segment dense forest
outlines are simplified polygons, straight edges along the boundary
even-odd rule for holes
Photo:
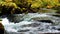
[[[50,12],[49,10],[46,9],[48,9],[57,10],[55,11],[51,11],[52,12],[60,13],[60,0],[0,0],[0,15],[10,14],[14,14],[27,13],[38,13],[36,12],[40,13],[43,12],[41,13]],[[46,10],[43,10],[44,9]]]

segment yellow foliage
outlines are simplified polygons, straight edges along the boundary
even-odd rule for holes
[[[59,2],[59,0],[52,0],[52,4],[53,2],[56,6]]]
[[[46,8],[44,7],[51,8],[56,6],[60,6],[59,0],[20,0],[23,1],[21,4],[25,4],[27,7],[28,4],[28,7],[31,3],[31,8],[35,8],[42,7]],[[16,5],[18,2],[19,0],[17,2],[16,4],[15,3],[11,2],[14,0],[4,0],[7,2],[1,2],[2,6],[6,5],[7,6],[15,6],[13,7],[17,8],[17,5]],[[16,1],[17,0],[15,0],[15,1]],[[27,3],[25,3],[25,2],[26,2]]]
[[[33,0],[31,7],[34,8],[42,7],[43,5],[41,4],[43,4],[41,0],[35,0],[34,2]]]
[[[8,2],[2,2],[0,3],[3,7],[5,5],[7,7],[12,7],[17,8],[18,7],[15,3],[11,2],[6,3]]]
[[[38,3],[34,2],[36,3],[32,3],[31,7],[33,8],[37,8],[40,7],[41,4],[37,2]]]
[[[51,6],[47,5],[47,8],[52,8],[54,6]]]
[[[25,8],[21,8],[24,10],[25,10]]]
[[[48,4],[51,0],[43,0],[41,1],[48,2]]]
[[[57,4],[57,6],[60,6],[60,4]]]
[[[21,2],[27,6],[28,4],[28,7],[31,3],[31,8],[35,8],[42,7],[46,8],[44,7],[51,8],[56,6],[60,6],[59,0],[21,0],[24,2]]]
[[[14,0],[4,0],[7,2],[12,2]]]
[[[33,1],[31,0],[27,0],[28,3],[31,3]]]
[[[60,1],[58,0],[51,0],[58,3]]]

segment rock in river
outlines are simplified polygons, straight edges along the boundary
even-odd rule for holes
[[[12,15],[8,15],[8,17],[7,17],[10,22],[18,23],[23,20],[22,16],[23,18],[23,14],[14,14]]]
[[[0,34],[4,34],[4,25],[3,27],[2,23],[0,23]]]
[[[54,23],[50,20],[38,20],[36,21],[48,23]]]
[[[26,32],[31,30],[26,29],[28,30],[18,30],[18,32]]]

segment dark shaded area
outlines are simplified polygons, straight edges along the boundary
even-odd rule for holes
[[[4,30],[0,29],[0,34],[4,34]]]
[[[60,33],[44,33],[47,34],[60,34]]]
[[[39,23],[32,23],[31,27],[32,25],[32,27],[36,27],[40,25]]]
[[[22,14],[23,13],[20,9],[16,8],[13,12],[15,13],[12,14]]]
[[[22,19],[23,15],[17,14],[11,14],[7,16],[7,18],[10,22],[19,23],[21,21],[23,21],[23,17]]]
[[[40,22],[52,23],[54,23],[50,20],[36,20]]]
[[[60,27],[59,29],[56,29],[60,31]]]
[[[12,14],[11,13],[11,9],[12,11],[13,7],[9,7],[3,6],[2,9],[2,15]]]
[[[18,7],[20,7],[20,8],[25,8],[25,10],[22,11],[22,13],[36,13],[37,12],[37,10],[31,8],[31,4],[28,7],[27,5],[23,5],[23,4],[17,4]],[[21,12],[21,11],[20,12]]]
[[[1,13],[0,12],[0,17],[3,18],[7,17]]]
[[[53,8],[51,8],[58,11],[56,13],[60,14],[60,6],[56,6]]]
[[[0,22],[0,34],[4,34],[4,27]]]
[[[26,29],[28,30],[21,30],[17,32],[26,32],[31,30]]]
[[[52,29],[56,29],[56,27],[52,27]]]
[[[21,26],[23,27],[36,27],[40,25],[39,23],[33,23],[31,24]]]
[[[60,17],[60,15],[53,15],[51,16]]]

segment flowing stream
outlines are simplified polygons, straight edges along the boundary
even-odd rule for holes
[[[17,18],[16,16],[13,21],[13,18],[10,18],[10,19],[7,17],[2,19],[2,23],[4,26],[5,30],[5,34],[33,34],[46,33],[59,33],[60,31],[60,17],[52,16],[54,14],[46,13],[41,14],[35,13],[30,13],[26,14],[22,14],[24,15],[20,14],[17,14]],[[13,23],[16,21],[18,23]],[[12,20],[12,21],[11,22],[11,20]]]

